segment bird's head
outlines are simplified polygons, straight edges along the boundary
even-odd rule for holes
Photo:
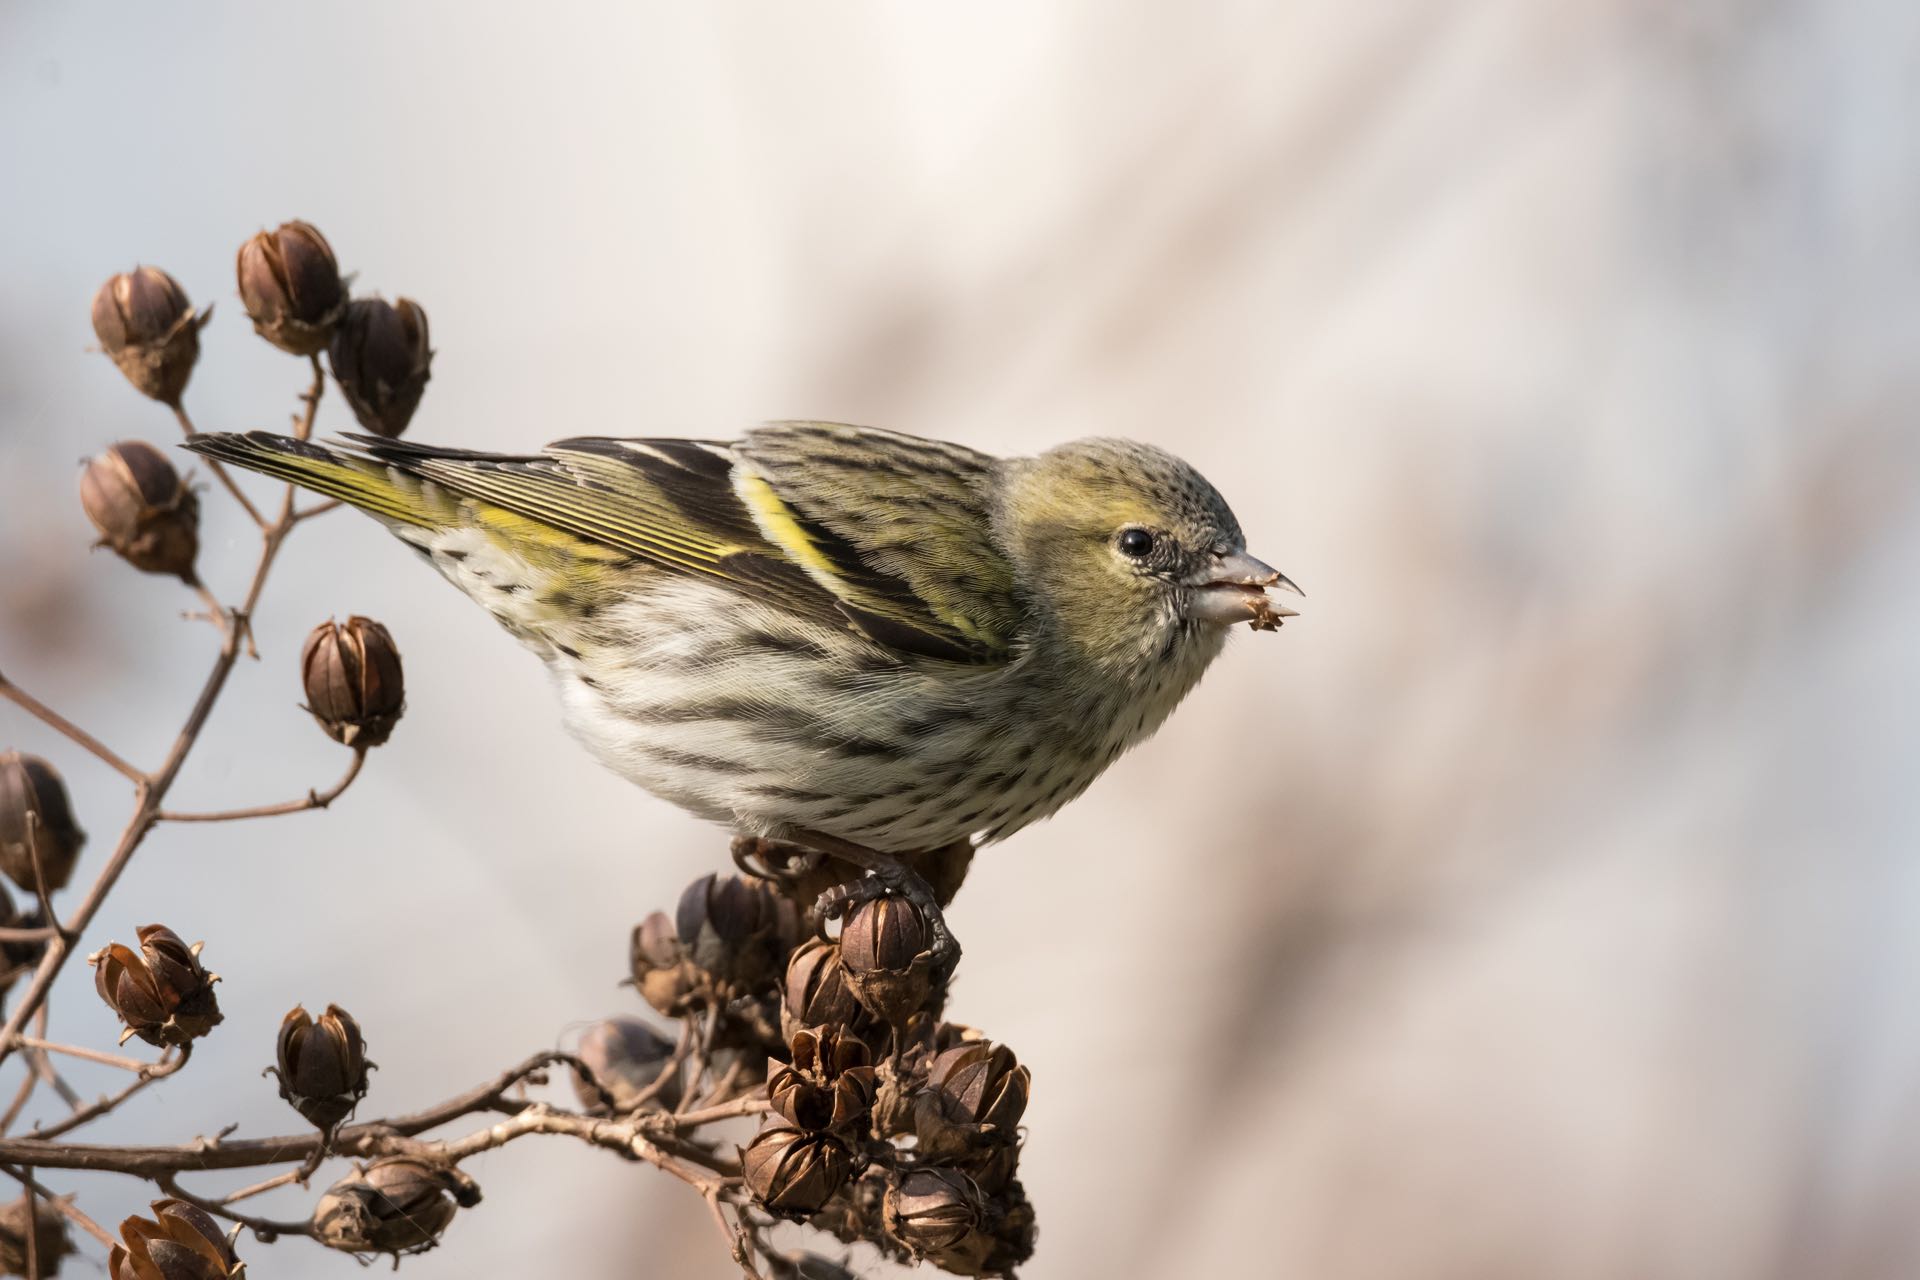
[[[1078,441],[1009,465],[999,530],[1028,591],[1046,611],[1060,637],[1112,671],[1135,671],[1194,655],[1214,656],[1230,625],[1249,622],[1255,629],[1272,629],[1295,611],[1279,605],[1272,593],[1299,589],[1280,573],[1247,553],[1239,523],[1218,491],[1191,466],[1159,448],[1124,440],[1098,438]]]

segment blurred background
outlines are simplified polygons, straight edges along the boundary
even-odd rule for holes
[[[153,262],[217,309],[187,401],[203,429],[284,428],[304,369],[253,336],[234,295],[232,254],[247,234],[296,216],[321,226],[362,289],[421,300],[439,353],[413,438],[516,451],[569,433],[726,435],[770,416],[866,421],[1012,453],[1095,432],[1139,437],[1180,451],[1228,493],[1257,551],[1305,586],[1304,615],[1277,636],[1241,636],[1170,725],[1059,817],[982,856],[951,918],[969,948],[952,1014],[1012,1044],[1035,1076],[1023,1173],[1042,1225],[1031,1277],[1864,1278],[1920,1274],[1920,787],[1920,432],[1919,8],[1896,0],[1459,0],[1447,3],[1056,4],[95,6],[7,0],[0,15],[0,668],[141,763],[159,758],[214,645],[181,588],[88,552],[75,464],[118,437],[174,438],[174,424],[89,349],[88,299],[111,272]],[[409,716],[332,813],[156,834],[82,947],[158,918],[207,943],[228,1018],[202,1062],[92,1132],[125,1141],[299,1127],[259,1073],[287,1007],[339,1001],[359,1016],[380,1069],[364,1115],[417,1108],[639,1001],[620,980],[630,924],[726,858],[724,837],[596,768],[563,734],[538,664],[369,522],[344,513],[302,530],[284,554],[257,622],[262,661],[244,665],[173,798],[184,809],[270,802],[334,780],[346,760],[296,706],[298,640],[327,615],[383,618],[408,658]],[[533,1140],[470,1164],[488,1194],[409,1275],[732,1276],[697,1199],[673,1180],[565,1142]],[[67,773],[96,868],[129,806],[124,782],[6,707],[0,743],[46,754]],[[255,538],[213,491],[202,567],[218,591],[238,591]],[[274,1277],[352,1277],[353,1262],[298,1241],[248,1251]],[[105,1045],[110,1020],[78,973],[58,989],[55,1034]],[[148,1198],[124,1179],[50,1178],[109,1224]],[[320,429],[352,427],[330,395]]]

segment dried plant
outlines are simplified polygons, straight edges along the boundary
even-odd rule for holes
[[[0,1067],[11,1061],[22,1075],[0,1121],[0,1169],[22,1186],[22,1197],[0,1208],[0,1273],[55,1276],[77,1225],[107,1248],[113,1280],[244,1276],[241,1244],[298,1235],[363,1259],[432,1249],[482,1194],[462,1162],[530,1135],[562,1136],[668,1172],[698,1193],[742,1274],[779,1280],[846,1276],[843,1244],[969,1276],[1010,1275],[1032,1252],[1036,1223],[1016,1175],[1030,1078],[1009,1049],[942,1018],[952,972],[935,962],[939,925],[905,897],[859,895],[836,941],[822,911],[850,871],[816,853],[755,839],[732,842],[739,875],[704,875],[685,889],[672,916],[656,910],[632,930],[631,986],[673,1032],[625,1015],[595,1024],[572,1052],[545,1051],[416,1113],[353,1121],[368,1095],[371,1069],[360,1024],[334,1004],[317,1017],[296,1006],[277,1029],[224,1026],[201,946],[154,922],[89,956],[98,995],[155,1057],[49,1039],[53,992],[146,836],[163,824],[251,820],[325,808],[341,797],[404,715],[401,653],[385,626],[366,618],[319,622],[298,654],[275,655],[322,730],[352,754],[338,782],[289,801],[207,812],[168,810],[166,800],[241,656],[257,657],[251,625],[279,550],[299,527],[338,504],[296,505],[290,485],[268,508],[256,505],[216,461],[212,476],[259,535],[258,560],[237,602],[219,597],[198,576],[201,501],[164,451],[136,439],[114,444],[83,472],[81,500],[104,545],[138,571],[175,576],[203,602],[219,636],[209,672],[163,759],[141,768],[0,673],[0,696],[132,784],[132,810],[106,857],[90,868],[60,772],[39,757],[0,753],[0,871],[35,902],[22,914],[0,888],[0,990],[16,989],[0,1035]],[[389,438],[404,432],[424,393],[431,359],[425,311],[415,302],[352,297],[325,236],[299,220],[249,238],[236,260],[240,300],[260,337],[308,364],[293,436],[309,439],[326,386],[322,352],[359,425]],[[68,1140],[204,1054],[246,1037],[284,1101],[315,1130],[301,1135],[185,1137],[171,1147]],[[93,302],[100,345],[139,392],[168,406],[183,432],[195,432],[183,400],[208,317],[169,274],[145,266],[107,281]],[[163,1196],[112,1234],[46,1181],[69,1169],[111,1172],[150,1182]],[[307,1184],[328,1155],[356,1159],[353,1171],[318,1194],[306,1219],[270,1220],[237,1207],[267,1190]],[[125,1071],[123,1088],[83,1104],[53,1065],[63,1055]],[[943,907],[964,880],[971,850],[955,846],[911,860]],[[10,1132],[41,1087],[67,1098],[71,1114],[26,1133]],[[776,1222],[808,1223],[827,1252],[778,1248],[768,1234]],[[572,1077],[577,1107],[528,1094],[559,1066]],[[80,869],[93,877],[64,914],[54,903]],[[474,1116],[485,1122],[460,1134],[435,1134]],[[271,1169],[251,1181],[219,1175]]]

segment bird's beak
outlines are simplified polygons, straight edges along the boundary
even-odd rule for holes
[[[1214,558],[1192,581],[1192,613],[1198,619],[1224,625],[1247,622],[1256,630],[1276,630],[1284,618],[1296,616],[1298,612],[1275,603],[1270,593],[1279,589],[1303,596],[1299,588],[1281,573],[1241,550]]]

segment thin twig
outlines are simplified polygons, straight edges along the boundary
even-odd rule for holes
[[[93,1103],[78,1108],[70,1115],[44,1128],[35,1127],[28,1140],[48,1142],[115,1110],[132,1096],[157,1081],[177,1073],[187,1062],[191,1051],[189,1046],[182,1049],[178,1057],[166,1059],[143,1070],[141,1075],[114,1094],[102,1096]]]
[[[691,1110],[696,1103],[702,1080],[705,1076],[713,1039],[717,1033],[721,1011],[720,1006],[716,1003],[707,1012],[694,1043],[691,1058],[691,1068],[684,1073],[682,1081],[682,1099],[677,1110],[682,1111]]]
[[[673,1129],[683,1132],[722,1120],[764,1113],[770,1109],[770,1102],[763,1091],[722,1104],[673,1115],[668,1119]]]
[[[0,674],[0,694],[89,752],[137,785],[145,782],[147,776],[95,738],[32,696],[4,676]]]
[[[323,515],[344,505],[343,501],[339,499],[330,499],[308,508],[296,510],[293,514],[293,518],[296,523],[301,522]]]
[[[32,943],[45,941],[58,935],[60,931],[57,924],[31,927],[0,927],[0,943]]]
[[[227,470],[216,460],[206,459],[210,470],[258,527],[264,530],[267,526],[267,522],[259,510],[247,497]],[[183,406],[177,403],[172,406],[174,414],[185,435],[190,437],[198,432]]]
[[[311,373],[310,389],[300,397],[306,407],[304,416],[295,423],[295,438],[304,441],[310,439],[315,423],[318,405],[325,388],[325,380],[319,356],[316,352],[309,356]]]
[[[262,529],[262,550],[242,604],[232,612],[230,625],[202,689],[160,767],[150,775],[131,774],[136,780],[138,802],[110,858],[64,927],[66,937],[79,937],[91,923],[148,832],[156,824],[160,806],[210,716],[238,658],[243,640],[251,647],[251,621],[277,553],[293,526],[293,486],[288,484],[278,520]],[[21,1031],[50,990],[72,952],[63,936],[51,940],[47,951],[0,1032],[0,1063],[15,1050]],[[325,381],[316,356],[312,360],[313,384],[301,398],[307,407],[302,426],[309,435]],[[105,750],[83,735],[75,739],[99,754]],[[47,721],[58,729],[66,723],[57,719]],[[119,762],[109,751],[101,758]]]
[[[53,1065],[48,1055],[39,1051],[31,1051],[26,1055],[32,1071],[54,1090],[73,1112],[79,1111],[83,1105],[77,1092],[70,1086]]]
[[[729,1176],[735,1171],[732,1162],[674,1136],[652,1132],[658,1121],[644,1114],[628,1121],[615,1121],[557,1111],[542,1104],[509,1102],[504,1097],[517,1083],[559,1063],[586,1070],[574,1055],[544,1051],[487,1083],[411,1115],[343,1127],[334,1134],[330,1149],[333,1154],[364,1157],[400,1153],[446,1157],[449,1152],[484,1150],[500,1142],[472,1135],[451,1143],[415,1141],[416,1135],[477,1112],[505,1107],[512,1111],[503,1141],[522,1132],[569,1133],[605,1146],[614,1145],[637,1158],[681,1170],[694,1167],[707,1171],[691,1177]],[[125,1146],[47,1142],[54,1129],[29,1137],[0,1137],[0,1159],[30,1166],[100,1170],[150,1178],[162,1172],[256,1167],[304,1160],[324,1141],[318,1133],[227,1141],[224,1135],[175,1146]]]
[[[40,1077],[37,1072],[29,1071],[24,1073],[15,1095],[0,1118],[0,1136],[9,1131],[31,1098],[40,1082]]]
[[[208,611],[204,616],[224,635],[229,625],[225,607],[214,593],[202,583],[196,580],[190,584]],[[197,618],[202,615],[188,614],[188,618]]]
[[[40,1261],[38,1255],[38,1196],[32,1184],[25,1187],[26,1219],[24,1236],[26,1272],[27,1280],[41,1280]]]
[[[49,1056],[43,1051],[33,1051],[28,1054],[31,1073],[37,1075],[55,1091],[68,1106],[71,1111],[77,1112],[82,1106],[79,1096],[53,1066]],[[35,1018],[35,1030],[43,1038],[46,1033],[50,1017],[48,1007],[44,1003]]]
[[[300,1181],[305,1168],[297,1168],[287,1170],[270,1178],[245,1186],[222,1197],[220,1203],[227,1205]]]
[[[162,811],[155,816],[159,822],[209,822],[232,821],[285,815],[319,809],[325,809],[351,786],[360,772],[365,760],[366,748],[362,747],[354,750],[352,760],[345,774],[336,784],[322,792],[310,790],[303,799],[247,808],[202,813]]]
[[[58,928],[58,917],[51,900],[49,885],[42,854],[39,834],[42,828],[39,814],[30,808],[26,815],[27,846],[34,879],[34,888],[43,919]]]
[[[95,1221],[74,1205],[68,1197],[55,1194],[22,1170],[0,1164],[0,1171],[19,1182],[23,1187],[45,1199],[92,1236],[103,1244],[111,1247],[120,1243]]]
[[[24,1047],[59,1054],[114,1067],[136,1073],[150,1072],[159,1064],[143,1062],[128,1056],[113,1054],[80,1046],[50,1041],[32,1036],[21,1035],[17,1042]]]
[[[736,1207],[738,1223],[730,1228],[725,1219],[720,1197],[720,1188],[716,1186],[707,1190],[704,1196],[716,1224],[728,1246],[731,1256],[742,1269],[743,1276],[751,1280],[763,1280],[753,1260],[754,1240],[745,1223],[744,1216]]]
[[[258,1235],[269,1240],[282,1235],[313,1236],[313,1227],[310,1221],[294,1222],[253,1217],[230,1209],[221,1201],[200,1196],[182,1187],[173,1173],[163,1173],[155,1176],[153,1180],[166,1193],[210,1213],[248,1227]]]

